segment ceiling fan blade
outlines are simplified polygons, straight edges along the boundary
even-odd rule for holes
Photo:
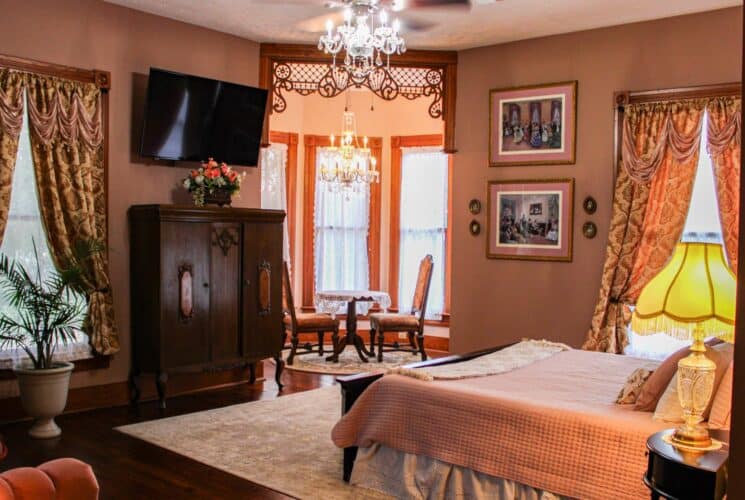
[[[326,31],[326,24],[329,19],[333,22],[334,26],[337,26],[343,23],[343,12],[339,11],[335,12],[331,11],[325,14],[307,19],[299,22],[295,25],[299,30],[310,33],[321,33]]]
[[[395,10],[400,10],[420,8],[445,7],[461,7],[470,8],[471,3],[470,0],[395,0],[392,2]]]
[[[426,21],[404,15],[400,16],[401,26],[403,32],[420,32],[429,30],[435,27],[437,24],[433,22]]]

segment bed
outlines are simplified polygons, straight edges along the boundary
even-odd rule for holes
[[[402,483],[417,468],[429,474],[437,468],[452,467],[444,474],[469,478],[478,490],[480,481],[498,481],[491,488],[524,488],[520,498],[642,498],[649,495],[641,480],[646,467],[645,448],[646,438],[670,424],[653,421],[651,412],[635,412],[628,406],[615,404],[616,397],[627,378],[638,367],[653,367],[653,362],[631,357],[569,349],[505,373],[454,380],[425,381],[412,376],[369,374],[338,378],[342,389],[343,415],[332,431],[333,442],[344,450],[344,480],[378,489],[388,485]],[[463,356],[455,356],[412,365],[412,369],[425,371],[434,366],[461,363],[504,349],[500,347]],[[364,462],[365,476],[380,474],[388,477],[351,477],[358,452]],[[398,469],[387,464],[399,463]]]

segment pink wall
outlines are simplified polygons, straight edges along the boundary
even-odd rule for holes
[[[451,350],[462,352],[530,337],[559,340],[580,346],[589,326],[599,288],[611,210],[613,182],[612,163],[613,139],[613,92],[619,90],[642,90],[739,81],[741,64],[741,7],[713,12],[531,40],[459,52],[456,147],[454,191],[454,227]],[[501,179],[535,179],[569,177],[576,178],[574,234],[574,259],[572,264],[485,259],[485,230],[477,238],[469,235],[467,226],[472,217],[467,210],[468,200],[475,197],[485,201],[487,180]],[[488,89],[561,81],[578,80],[577,162],[574,166],[488,167]],[[588,194],[597,198],[599,209],[592,217],[582,213],[581,202]],[[595,221],[599,230],[596,239],[588,240],[581,235],[581,225],[587,220]],[[477,219],[485,226],[486,216],[484,211]]]
[[[114,291],[116,318],[121,337],[122,350],[114,359],[110,369],[77,374],[73,378],[73,385],[96,385],[125,380],[129,371],[130,349],[129,320],[129,256],[126,212],[129,206],[140,203],[172,203],[178,179],[185,175],[186,169],[147,165],[130,162],[133,74],[147,74],[150,65],[250,85],[258,84],[258,43],[94,0],[21,0],[0,2],[0,51],[5,54],[84,68],[111,71],[110,111],[109,234],[112,282]],[[259,169],[247,169],[248,173],[239,206],[259,206]],[[15,388],[0,384],[0,396]]]

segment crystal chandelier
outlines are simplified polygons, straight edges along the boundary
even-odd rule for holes
[[[321,180],[326,183],[329,190],[336,192],[340,189],[357,192],[364,186],[379,182],[379,173],[376,168],[377,160],[372,154],[368,146],[368,137],[363,137],[363,147],[359,146],[356,130],[356,121],[354,112],[346,110],[343,115],[342,132],[337,145],[336,136],[330,135],[331,146],[327,148],[321,160],[320,171]]]
[[[330,19],[326,23],[327,32],[320,37],[318,49],[333,56],[333,67],[336,68],[336,56],[343,49],[345,50],[344,67],[354,79],[362,79],[379,67],[383,66],[383,59],[381,54],[385,56],[387,65],[390,65],[390,56],[394,54],[401,54],[406,51],[405,41],[399,36],[400,22],[396,18],[389,27],[387,11],[379,6],[379,0],[347,0],[347,7],[344,12],[344,23],[334,29],[334,22]],[[375,22],[376,12],[379,22],[377,26]]]

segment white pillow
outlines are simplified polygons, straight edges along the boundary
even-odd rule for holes
[[[680,423],[684,422],[683,411],[679,401],[677,388],[678,376],[678,369],[675,373],[663,394],[660,398],[654,412],[653,419],[657,421],[661,421],[675,423]]]

